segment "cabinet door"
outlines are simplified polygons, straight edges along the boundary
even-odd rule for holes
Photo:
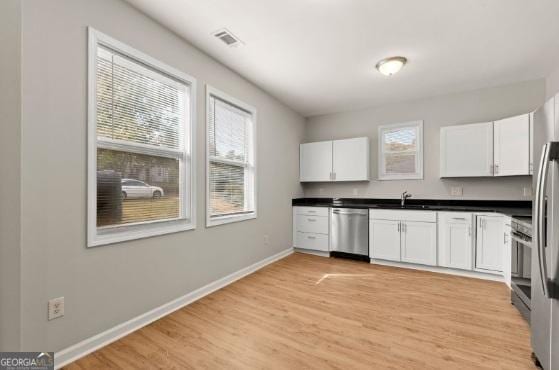
[[[333,177],[334,181],[369,181],[369,139],[365,137],[363,138],[357,138],[342,140],[333,140]]]
[[[440,131],[440,177],[464,177],[487,176],[493,176],[493,122],[444,127]]]
[[[494,172],[495,176],[502,176],[525,175],[529,175],[530,147],[530,133],[529,114],[519,115],[494,122]]]
[[[476,259],[476,268],[496,272],[502,272],[503,268],[503,224],[502,217],[498,216],[477,216]]]
[[[400,221],[390,220],[369,220],[370,258],[397,261],[401,261],[400,252]]]
[[[529,137],[530,135],[529,144],[529,174],[532,175],[534,170],[534,112],[529,113]]]
[[[473,261],[472,214],[468,213],[459,213],[455,212],[443,213],[439,213],[439,234],[438,261],[440,266],[461,269],[471,270],[473,267]]]
[[[332,167],[332,141],[327,141],[323,142],[319,142],[303,144],[300,145],[300,182],[325,181],[331,181]]]
[[[504,220],[503,234],[504,232],[503,241],[503,275],[505,282],[510,289],[511,287],[512,260],[512,248],[511,229],[510,218],[506,217]]]
[[[407,262],[428,265],[437,265],[437,248],[436,227],[436,223],[416,222],[406,221],[408,222],[402,222],[401,250],[401,255],[402,261]]]

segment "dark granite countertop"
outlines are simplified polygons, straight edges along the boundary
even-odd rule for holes
[[[532,201],[482,200],[460,200],[454,199],[450,200],[436,199],[406,199],[406,205],[403,209],[400,205],[400,199],[349,198],[297,198],[292,200],[292,206],[299,206],[332,207],[357,208],[384,209],[415,210],[446,211],[479,212],[492,212],[504,214],[510,216],[532,217]]]

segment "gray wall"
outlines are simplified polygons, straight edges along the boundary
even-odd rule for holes
[[[523,187],[531,187],[531,178],[527,176],[504,178],[439,179],[439,127],[450,125],[488,121],[532,111],[543,103],[545,96],[545,82],[543,79],[506,86],[430,98],[356,111],[312,117],[308,119],[305,138],[306,142],[364,136],[368,136],[371,141],[371,177],[376,180],[378,154],[377,150],[378,126],[383,124],[396,123],[418,120],[424,120],[424,180],[383,181],[373,180],[368,183],[361,182],[343,183],[316,183],[304,185],[305,196],[346,197],[380,197],[393,198],[398,197],[404,190],[408,190],[417,198],[450,198],[450,186],[463,186],[463,199],[523,199]]]
[[[304,135],[304,119],[252,84],[202,53],[124,2],[117,0],[61,0],[41,1],[23,0],[23,77],[22,196],[21,246],[22,250],[22,341],[24,349],[57,351],[103,331],[291,246],[291,198],[303,195],[298,180],[298,146]],[[95,248],[86,249],[86,26],[91,26],[197,78],[199,86],[197,99],[197,212],[198,226],[196,230]],[[258,219],[205,229],[205,218],[205,106],[204,83],[210,84],[258,108]],[[46,318],[48,298],[65,296],[66,317],[48,322]],[[265,233],[271,238],[268,246],[264,242]]]
[[[19,205],[20,199],[20,167],[21,95],[20,72],[21,46],[20,38],[21,22],[21,3],[17,0],[2,0],[0,4],[0,45],[2,52],[0,60],[0,140],[0,282],[0,351],[19,350],[20,314],[20,256],[19,243],[20,221]]]
[[[547,98],[550,98],[556,94],[559,93],[559,66],[555,71],[550,74],[546,79],[546,94]]]

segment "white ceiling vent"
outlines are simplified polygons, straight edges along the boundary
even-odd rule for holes
[[[228,30],[224,28],[213,33],[214,36],[219,39],[223,42],[228,46],[234,47],[235,46],[242,45],[243,43],[241,40],[234,35]]]

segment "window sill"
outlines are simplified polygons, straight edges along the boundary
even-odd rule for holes
[[[238,215],[224,216],[216,218],[210,219],[212,218],[208,218],[206,223],[206,227],[211,227],[225,224],[243,221],[257,218],[256,213],[257,212],[253,212],[253,213]]]
[[[136,225],[117,227],[113,229],[99,230],[95,229],[91,236],[89,234],[87,246],[92,247],[107,245],[122,242],[146,238],[196,229],[195,223],[184,220],[180,220],[178,221],[171,221],[159,223]]]

